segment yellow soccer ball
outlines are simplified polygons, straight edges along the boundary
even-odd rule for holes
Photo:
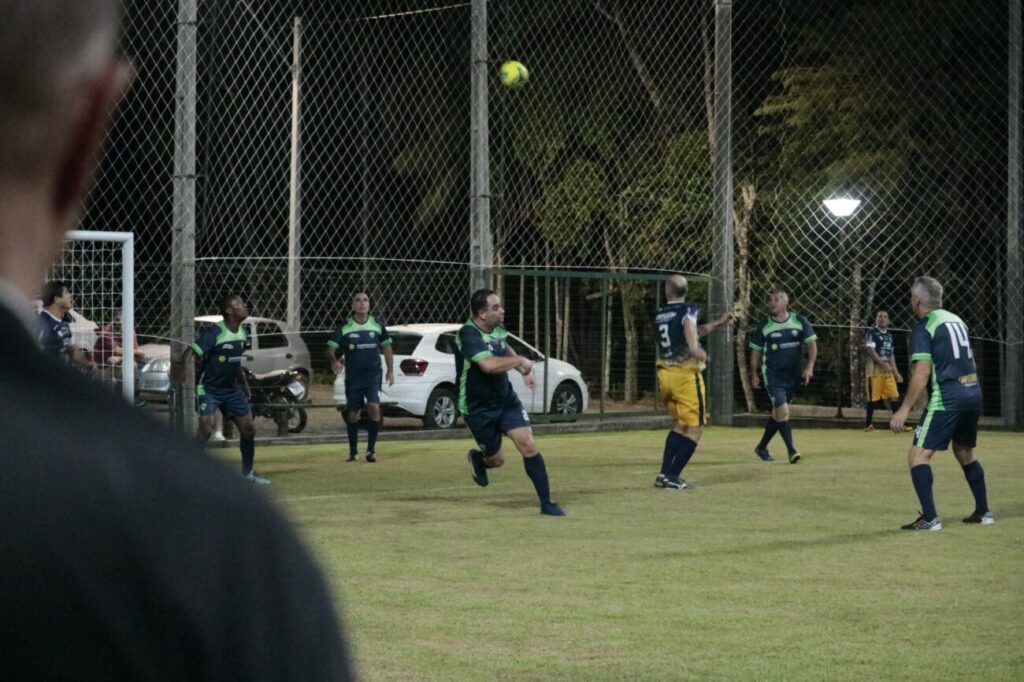
[[[510,89],[518,88],[526,84],[529,78],[529,71],[523,64],[517,61],[507,61],[500,66],[500,80],[503,86]]]

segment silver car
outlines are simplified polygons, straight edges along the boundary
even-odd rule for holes
[[[305,376],[307,387],[312,376],[312,366],[308,349],[298,332],[288,330],[286,323],[268,318],[247,317],[242,324],[252,344],[252,350],[244,357],[245,366],[258,376],[277,370],[296,370]],[[147,359],[140,372],[138,383],[139,391],[147,397],[167,397],[171,387],[170,376],[170,346],[166,344],[146,344],[139,347]],[[195,322],[197,329],[215,324],[223,320],[221,315],[197,316]]]

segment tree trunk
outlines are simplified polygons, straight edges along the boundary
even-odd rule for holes
[[[741,200],[741,204],[735,211],[734,224],[735,250],[735,270],[737,294],[734,310],[737,320],[737,327],[734,341],[737,365],[748,413],[756,412],[753,390],[750,383],[750,378],[747,372],[746,333],[749,328],[750,320],[752,285],[749,269],[749,231],[757,195],[756,187],[750,183],[741,183],[739,187]]]
[[[521,274],[519,276],[519,300],[518,323],[518,335],[520,338],[524,338],[524,323],[526,303],[526,298],[525,285],[526,279],[525,275]]]
[[[625,344],[625,359],[624,400],[628,402],[636,402],[639,398],[638,366],[639,362],[639,331],[636,323],[637,317],[643,302],[644,292],[644,286],[641,282],[622,280],[620,284]]]
[[[848,356],[850,376],[850,403],[852,407],[860,404],[865,394],[864,377],[862,369],[862,352],[861,348],[863,335],[862,330],[861,294],[862,290],[862,263],[854,262],[851,280],[852,287],[849,311],[848,350]]]
[[[607,321],[606,323],[607,337],[601,340],[603,347],[602,378],[602,385],[604,389],[604,397],[607,398],[611,396],[611,353],[612,343],[609,341],[612,335],[613,313],[614,309],[611,298],[611,294],[609,291],[609,296],[606,302],[606,309],[602,312],[606,317]]]
[[[561,343],[559,351],[559,358],[568,361],[570,332],[571,327],[570,322],[572,279],[567,279],[564,288],[563,319],[563,328],[559,336]]]

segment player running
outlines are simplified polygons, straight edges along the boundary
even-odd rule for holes
[[[488,486],[488,469],[501,467],[504,463],[502,435],[507,435],[522,455],[526,472],[533,484],[540,502],[540,514],[565,517],[563,509],[550,498],[549,483],[544,459],[536,447],[528,415],[512,387],[507,373],[512,370],[520,371],[529,389],[535,389],[532,361],[515,353],[506,342],[507,332],[502,326],[505,312],[499,296],[493,290],[481,289],[471,295],[471,317],[458,332],[455,341],[457,378],[460,410],[479,448],[470,450],[467,456],[472,469],[472,478],[480,486]]]
[[[953,454],[960,464],[975,501],[974,513],[963,519],[963,523],[989,525],[995,522],[988,505],[985,478],[981,463],[974,457],[978,420],[982,406],[981,390],[967,328],[962,319],[942,308],[943,286],[932,277],[919,277],[912,286],[910,304],[919,321],[912,331],[912,360],[915,364],[908,389],[902,405],[891,418],[890,429],[898,434],[902,432],[910,410],[930,380],[931,395],[908,454],[908,464],[913,484],[921,505],[921,514],[914,522],[900,527],[904,530],[942,530],[942,525],[936,510],[932,491],[933,479],[930,460],[936,450],[946,450],[952,440]]]
[[[816,333],[806,317],[788,311],[789,298],[786,292],[774,289],[767,298],[770,315],[761,326],[754,331],[749,346],[752,351],[749,363],[752,388],[760,388],[762,380],[772,404],[772,411],[761,440],[754,451],[763,461],[773,461],[768,445],[776,432],[780,433],[786,446],[790,464],[796,464],[801,458],[793,443],[789,406],[798,383],[807,385],[812,378],[817,355]],[[808,350],[806,362],[802,361],[804,346]]]

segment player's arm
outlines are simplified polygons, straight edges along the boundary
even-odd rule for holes
[[[712,321],[708,322],[697,327],[697,333],[699,337],[707,336],[723,326],[730,324],[734,321],[735,317],[734,313],[729,312]]]
[[[66,351],[73,362],[83,367],[91,369],[93,368],[93,364],[91,360],[84,350],[76,344],[71,344]]]
[[[927,386],[932,370],[932,362],[930,358],[917,360],[914,365],[911,379],[901,406],[891,418],[890,427],[893,432],[902,433],[910,411]]]
[[[383,347],[383,354],[385,361],[386,374],[385,379],[389,386],[393,385],[394,381],[394,371],[393,367],[394,353],[392,345],[389,343]]]
[[[241,363],[239,364],[237,378],[237,385],[241,388],[247,399],[251,397],[251,390],[247,381],[246,372],[242,371]]]
[[[707,361],[707,353],[699,346],[698,333],[698,328],[694,318],[688,315],[683,319],[683,332],[684,338],[687,344],[690,356],[702,363]]]
[[[500,357],[492,355],[478,360],[473,360],[484,373],[489,374],[497,374],[507,372],[511,370],[516,370],[525,375],[529,374],[532,369],[532,362],[524,357],[516,355],[510,348],[507,355]]]
[[[325,355],[333,372],[338,375],[344,366],[344,358],[339,356],[338,352],[341,347],[342,341],[341,328],[336,328],[327,341],[327,346],[325,350]]]
[[[761,380],[759,372],[762,356],[762,351],[752,348],[751,351],[749,361],[749,374],[752,387],[756,389],[760,388]]]
[[[803,383],[808,384],[813,377],[818,350],[816,341],[811,341],[805,345],[807,345],[807,358],[801,376]]]

